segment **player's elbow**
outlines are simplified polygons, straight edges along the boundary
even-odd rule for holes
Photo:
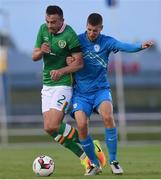
[[[39,60],[36,56],[32,55],[32,60],[34,61],[38,61]]]
[[[32,55],[32,59],[33,61],[37,61],[41,59],[42,57],[39,55],[33,53]]]
[[[37,61],[41,59],[43,55],[43,54],[40,49],[34,49],[33,53],[32,54],[32,59],[33,61]]]
[[[38,59],[33,55],[32,56],[32,60],[35,61]]]

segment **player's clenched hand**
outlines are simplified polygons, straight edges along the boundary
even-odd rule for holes
[[[52,70],[51,72],[50,70],[51,79],[55,81],[58,81],[63,74],[62,74],[61,70]]]
[[[49,53],[51,51],[50,47],[48,43],[43,43],[41,46],[41,51],[44,53]]]
[[[145,49],[150,47],[155,43],[152,41],[147,41],[143,43],[142,44],[142,49]]]
[[[66,59],[67,65],[69,65],[76,59],[74,57],[70,56],[69,55]]]

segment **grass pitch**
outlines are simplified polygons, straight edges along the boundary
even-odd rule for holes
[[[118,152],[118,158],[122,167],[124,168],[124,174],[117,176],[112,174],[108,165],[103,169],[103,173],[101,175],[86,177],[84,175],[84,170],[80,163],[79,159],[69,151],[67,149],[63,148],[58,145],[54,144],[53,145],[49,144],[42,144],[44,145],[34,144],[36,145],[14,146],[4,147],[0,147],[0,179],[34,179],[38,178],[44,179],[48,178],[49,179],[82,179],[86,178],[91,179],[148,179],[161,179],[161,145],[148,145],[119,147]],[[44,154],[51,156],[54,160],[56,167],[54,173],[49,177],[39,177],[34,174],[32,170],[32,162],[37,156]],[[104,152],[107,153],[105,146],[103,146]]]

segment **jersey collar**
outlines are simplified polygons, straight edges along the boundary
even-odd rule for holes
[[[65,30],[66,24],[64,22],[61,28],[56,34],[60,34],[61,33]]]

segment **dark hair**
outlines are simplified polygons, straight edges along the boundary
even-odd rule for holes
[[[102,25],[103,21],[103,19],[101,15],[97,13],[93,13],[89,15],[87,21],[87,23],[91,24],[92,26],[101,25]]]
[[[49,5],[51,6],[48,6],[46,10],[46,14],[49,15],[58,14],[58,15],[63,17],[63,13],[62,9],[58,6],[54,5]]]

